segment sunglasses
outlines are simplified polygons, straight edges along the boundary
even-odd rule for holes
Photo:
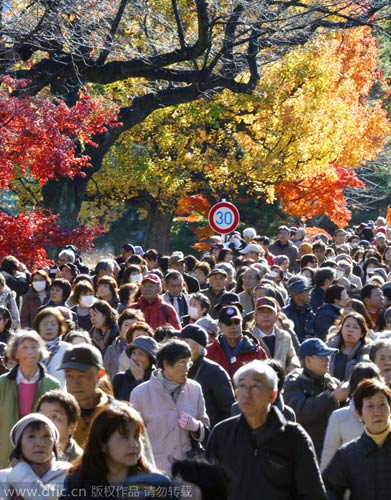
[[[236,318],[233,319],[229,320],[228,321],[224,323],[229,326],[235,325],[239,325],[241,321],[240,319]]]

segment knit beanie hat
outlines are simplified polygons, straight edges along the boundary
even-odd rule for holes
[[[12,446],[16,447],[20,441],[22,437],[23,433],[28,426],[33,423],[39,423],[46,424],[55,442],[58,442],[60,437],[58,429],[55,425],[49,418],[44,415],[40,413],[32,413],[20,419],[12,428],[10,432],[10,439]]]

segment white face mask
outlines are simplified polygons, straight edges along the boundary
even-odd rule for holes
[[[38,292],[38,293],[44,291],[47,286],[47,285],[46,281],[42,280],[38,281],[36,281],[32,282],[32,286],[34,289],[34,290]]]
[[[95,300],[95,297],[92,295],[85,295],[81,296],[79,301],[81,306],[84,307],[91,307],[93,304]]]
[[[340,270],[337,270],[337,278],[341,278],[345,276],[345,275],[344,271]]]
[[[195,320],[200,318],[200,314],[199,310],[195,307],[193,306],[189,306],[188,309],[188,315],[189,315],[191,319],[195,319]]]
[[[141,281],[143,277],[143,275],[141,274],[134,274],[130,276],[130,279],[131,283],[137,282],[141,282]]]

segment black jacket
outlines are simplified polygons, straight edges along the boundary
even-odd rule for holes
[[[329,329],[340,316],[342,309],[336,305],[329,303],[323,303],[318,309],[316,314],[315,323],[315,336],[326,342],[327,335]]]
[[[210,429],[219,422],[231,416],[231,407],[235,400],[232,384],[228,374],[220,365],[202,356],[194,362],[189,372],[189,378],[197,381],[201,386],[203,394],[205,400],[206,410],[210,420]]]
[[[119,400],[125,401],[129,402],[130,394],[134,388],[144,382],[149,380],[152,372],[152,368],[145,371],[143,379],[137,380],[129,369],[124,372],[117,373],[114,377],[113,380],[114,397]]]
[[[251,429],[243,415],[231,418],[220,423],[212,430],[207,445],[206,454],[208,459],[215,459],[225,467],[229,476],[232,480],[230,500],[257,500],[261,499],[274,500],[326,500],[326,494],[315,455],[314,447],[308,435],[299,424],[287,421],[278,409],[272,406],[266,423],[256,430]]]
[[[345,491],[351,490],[350,500],[391,500],[391,432],[382,447],[378,447],[374,441],[364,432],[359,438],[344,445],[338,450],[323,474],[327,490],[327,496],[328,500],[343,500]]]
[[[339,383],[339,380],[327,374],[322,377],[308,370],[296,369],[291,372],[286,378],[284,386],[284,400],[295,412],[297,420],[305,429],[308,433],[313,441],[318,457],[320,458],[322,448],[329,417],[332,412],[340,406],[334,399],[332,393]]]

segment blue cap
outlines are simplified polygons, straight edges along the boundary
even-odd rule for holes
[[[338,349],[328,347],[326,343],[324,343],[321,339],[317,338],[311,338],[306,340],[300,345],[299,354],[299,358],[302,359],[307,356],[330,356],[333,352],[337,352]]]

